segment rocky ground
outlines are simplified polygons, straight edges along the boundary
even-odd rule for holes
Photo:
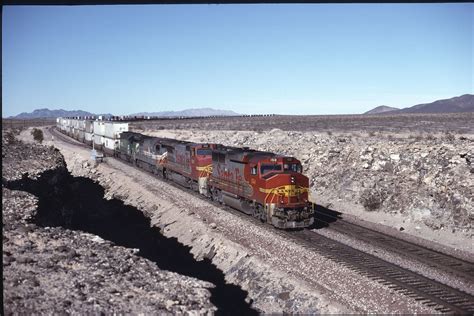
[[[120,199],[127,205],[131,205],[142,211],[155,227],[159,227],[164,236],[177,239],[180,243],[188,246],[195,259],[215,267],[225,276],[225,281],[214,282],[225,297],[232,297],[234,302],[243,299],[260,312],[271,313],[433,313],[434,310],[409,297],[395,291],[352,270],[337,262],[294,242],[267,225],[263,225],[238,212],[228,212],[213,204],[179,188],[170,185],[145,172],[112,158],[107,158],[103,164],[95,165],[89,161],[90,150],[65,143],[56,138],[53,142],[45,140],[45,144],[54,144],[64,156],[69,170],[73,175],[92,179],[105,189],[105,198],[111,200]],[[31,141],[31,136],[26,130],[20,137],[26,141]],[[203,273],[199,279],[208,280],[208,276]],[[230,285],[236,286],[231,292],[228,288]],[[49,134],[45,139],[52,139]]]
[[[2,137],[2,183],[3,255],[3,304],[5,314],[56,313],[92,314],[118,312],[122,313],[169,314],[185,313],[198,314],[212,313],[216,308],[210,301],[213,284],[190,277],[159,269],[154,262],[137,255],[138,249],[122,247],[110,241],[105,240],[96,235],[59,226],[47,226],[37,219],[46,212],[38,197],[20,190],[11,190],[6,187],[26,188],[28,183],[47,181],[50,185],[46,190],[62,190],[53,186],[67,175],[66,165],[59,151],[51,147],[20,143],[9,137]]]
[[[361,133],[369,132],[374,133],[385,132],[396,133],[405,132],[415,136],[421,135],[425,137],[435,134],[443,134],[447,132],[455,134],[474,134],[474,127],[472,123],[474,119],[474,113],[428,113],[392,114],[387,114],[380,115],[267,115],[224,117],[169,119],[131,122],[133,129],[159,130],[164,129],[200,130],[267,131],[277,128],[286,131],[293,131],[338,133],[342,132]]]
[[[196,130],[174,130],[142,131],[148,135],[171,137],[190,141],[219,143],[235,146],[248,146],[255,149],[275,152],[296,157],[302,161],[305,173],[310,179],[313,200],[319,204],[334,210],[393,227],[398,230],[470,252],[474,252],[472,245],[474,216],[474,136],[470,135],[461,136],[450,134],[431,135],[427,137],[417,137],[404,133],[393,134],[389,133],[331,133],[273,130],[257,132],[253,131]]]

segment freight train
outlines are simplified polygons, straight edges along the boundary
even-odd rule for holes
[[[240,148],[208,143],[196,143],[167,138],[153,137],[134,132],[128,131],[128,124],[123,122],[96,122],[87,125],[110,131],[101,141],[96,147],[103,148],[105,154],[121,159],[199,193],[213,200],[236,209],[281,229],[304,228],[313,224],[313,204],[308,200],[309,188],[309,180],[302,172],[301,162],[296,158],[263,151],[254,150],[247,147]],[[60,118],[58,122],[58,130],[86,143],[86,137],[79,137],[74,131],[74,126],[84,126],[88,123],[76,123],[82,119],[69,120]]]

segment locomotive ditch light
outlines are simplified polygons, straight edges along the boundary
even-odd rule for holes
[[[275,158],[271,158],[270,160],[271,162],[275,162],[278,160]]]

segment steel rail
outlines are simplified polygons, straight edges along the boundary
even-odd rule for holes
[[[313,250],[362,274],[399,292],[412,297],[426,305],[433,307],[436,311],[470,315],[474,313],[474,297],[469,294],[441,283],[389,262],[375,256],[353,248],[338,241],[333,240],[317,233],[306,229],[301,231],[288,232],[294,239],[302,241],[308,248]]]
[[[474,263],[444,253],[439,251],[392,236],[364,226],[356,224],[326,213],[316,211],[315,220],[326,224],[328,229],[333,230],[337,232],[382,248],[390,249],[391,252],[394,252],[422,263],[430,267],[439,269],[452,274],[469,282],[474,283]],[[330,218],[330,220],[324,220],[325,217]]]

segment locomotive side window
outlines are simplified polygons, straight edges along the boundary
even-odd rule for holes
[[[219,163],[225,163],[225,154],[219,154]]]
[[[252,175],[256,175],[257,173],[257,166],[253,166],[251,169],[251,173]]]
[[[282,171],[282,165],[278,164],[262,164],[261,167],[260,171],[261,175],[263,175],[269,172],[274,171]]]

